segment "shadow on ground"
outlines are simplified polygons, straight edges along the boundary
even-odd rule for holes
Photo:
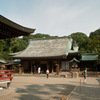
[[[100,86],[100,79],[97,79],[97,80],[99,83]]]
[[[64,96],[68,95],[73,89],[75,86],[73,85],[59,84],[55,85],[57,84],[53,85],[55,84],[48,84],[42,85],[43,84],[39,85],[29,85],[25,86],[28,88],[22,90],[16,93],[19,93],[21,95],[18,97],[14,97],[17,98],[19,100],[59,100]]]
[[[96,85],[94,84],[82,84],[81,86],[79,85],[74,93],[70,96],[68,100],[100,100],[100,83],[100,79],[97,79],[98,83],[99,82],[98,86],[96,83]]]

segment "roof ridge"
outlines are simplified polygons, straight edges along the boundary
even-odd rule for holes
[[[67,37],[59,37],[55,38],[49,37],[51,38],[39,38],[29,39],[29,41],[42,40],[48,40],[61,39],[70,39]]]

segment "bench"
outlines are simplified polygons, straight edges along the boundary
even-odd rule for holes
[[[9,89],[11,82],[13,78],[12,75],[14,71],[15,70],[0,70],[0,84],[1,84],[7,83],[7,88]]]

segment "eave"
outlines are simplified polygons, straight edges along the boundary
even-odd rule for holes
[[[34,33],[35,29],[27,28],[20,25],[4,17],[0,15],[0,39],[13,38],[14,37],[23,36],[27,36],[31,34],[32,33]]]
[[[43,59],[41,60],[46,59],[66,59],[68,57],[65,55],[60,55],[56,56],[48,56],[42,57],[44,56],[40,57],[20,57],[14,56],[16,57],[12,56],[12,58],[17,59]]]

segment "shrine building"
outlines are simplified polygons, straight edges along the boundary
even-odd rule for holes
[[[59,72],[62,71],[70,71],[72,67],[73,65],[73,67],[77,67],[78,69],[78,62],[79,64],[78,60],[82,57],[81,56],[78,50],[78,46],[74,43],[73,44],[73,40],[70,38],[57,38],[55,39],[38,39],[30,40],[29,44],[26,49],[20,52],[9,54],[15,59],[20,59],[21,61],[22,72],[25,73],[34,73],[34,67],[39,68],[37,67],[41,67],[41,73],[45,73],[48,68],[50,72],[51,73],[56,72],[58,67]]]

